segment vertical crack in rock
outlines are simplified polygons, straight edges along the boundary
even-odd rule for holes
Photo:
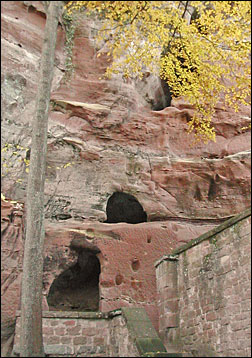
[[[216,197],[217,193],[217,186],[214,179],[212,178],[211,177],[210,184],[208,192],[208,199],[209,201],[213,201]]]
[[[202,197],[200,189],[198,185],[197,184],[194,196],[194,200],[195,199],[199,201],[203,200],[202,199]]]

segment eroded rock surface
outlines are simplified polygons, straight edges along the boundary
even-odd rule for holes
[[[221,104],[216,110],[214,121],[216,128],[216,143],[192,145],[193,136],[187,133],[187,122],[193,114],[193,108],[181,99],[172,99],[171,106],[158,111],[152,110],[147,98],[159,99],[158,81],[147,74],[143,82],[125,81],[118,75],[109,80],[102,78],[109,61],[105,48],[97,48],[94,39],[94,29],[98,27],[94,20],[83,19],[76,31],[73,50],[73,63],[75,70],[69,82],[64,81],[65,68],[64,31],[59,25],[51,111],[49,119],[46,194],[46,216],[49,220],[74,218],[81,220],[106,220],[106,200],[116,191],[122,191],[134,195],[142,205],[147,214],[148,220],[165,220],[172,217],[189,218],[222,218],[235,214],[250,205],[250,133],[241,129],[247,125],[250,115],[250,108],[245,107],[238,113],[222,109]],[[17,143],[29,148],[31,142],[31,119],[34,109],[38,69],[45,19],[43,15],[43,6],[38,2],[3,2],[2,7],[2,46],[3,120],[2,129],[3,143]],[[27,177],[23,161],[24,153],[21,153],[13,165],[14,169],[9,172],[3,180],[3,190],[9,197],[24,200]]]
[[[13,204],[8,201],[1,200],[1,347],[5,346],[1,354],[7,353],[12,342],[15,325],[15,315],[16,311],[19,307],[20,295],[20,290],[23,255],[23,230],[24,226],[23,215],[23,203],[17,203]]]

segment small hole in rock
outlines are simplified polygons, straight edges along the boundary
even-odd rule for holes
[[[116,285],[120,285],[123,281],[123,276],[121,274],[117,274],[115,280]]]
[[[131,266],[133,271],[138,271],[139,267],[140,267],[140,263],[138,259],[133,259],[135,260],[132,260]]]

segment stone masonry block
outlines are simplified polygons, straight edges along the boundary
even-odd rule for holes
[[[52,336],[54,333],[54,329],[51,327],[45,327],[43,324],[43,335],[45,335]]]
[[[177,299],[178,297],[178,292],[176,288],[168,288],[168,287],[164,289],[162,293],[163,298],[164,302],[166,300],[173,299]]]
[[[95,328],[83,328],[81,332],[82,332],[82,335],[91,336],[95,336],[97,334],[98,330]]]
[[[70,336],[76,336],[81,334],[81,327],[80,325],[72,328],[67,328],[67,334]]]
[[[77,356],[91,357],[95,354],[96,356],[97,351],[96,347],[94,347],[90,345],[80,345],[82,346],[77,346],[76,351]],[[79,355],[82,354],[84,355]]]
[[[104,337],[94,337],[94,340],[93,341],[95,345],[100,345],[98,346],[104,345],[105,339]]]
[[[159,266],[159,275],[161,276],[165,275],[169,272],[170,262],[167,260],[165,260],[161,262]]]
[[[66,328],[64,327],[57,327],[59,328],[55,328],[54,331],[55,335],[60,336],[64,336],[66,333]]]
[[[58,322],[60,321],[56,319],[54,320],[50,320],[50,326],[53,327],[58,326],[60,322]],[[44,323],[43,324],[44,326]]]
[[[164,302],[164,314],[169,313],[177,313],[178,311],[178,299],[174,300],[168,300]]]
[[[67,345],[59,344],[55,344],[51,345],[47,344],[48,345],[44,345],[45,354],[63,354],[61,355],[73,354],[74,352],[74,351],[73,347]]]
[[[43,327],[49,327],[51,322],[51,319],[49,319],[43,318]]]
[[[76,345],[83,345],[87,343],[87,337],[83,336],[78,336],[80,337],[74,337],[73,340],[73,344]]]
[[[215,321],[217,317],[216,312],[213,311],[206,314],[206,321]]]
[[[60,342],[60,338],[57,336],[51,336],[45,335],[44,338],[44,342],[48,345],[52,345],[61,343]]]
[[[235,293],[231,295],[230,294],[229,301],[230,303],[235,304],[239,303],[244,296],[242,294],[242,298],[241,296],[238,292],[236,293]]]
[[[160,317],[160,321],[159,321],[161,329],[174,327],[178,327],[178,314],[170,313],[171,314],[167,314],[162,317]]]
[[[73,342],[73,338],[71,337],[63,336],[61,337],[60,338],[60,343],[63,344],[68,345],[72,345]]]
[[[161,290],[166,287],[169,287],[170,285],[169,279],[168,275],[165,275],[161,276],[161,277],[158,283],[158,285],[159,289]]]
[[[76,326],[77,322],[76,320],[65,320],[64,322],[63,320],[63,324],[67,326]]]
[[[99,328],[99,329],[108,328],[109,325],[108,320],[103,319],[99,319],[98,323],[97,324]]]
[[[232,321],[230,325],[232,330],[233,331],[237,331],[242,330],[246,328],[250,325],[250,320],[248,317],[248,319],[240,321],[234,322]]]

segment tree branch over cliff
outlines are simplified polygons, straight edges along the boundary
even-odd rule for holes
[[[94,15],[103,22],[99,30],[97,41],[102,43],[107,42],[108,51],[107,55],[113,60],[106,72],[107,77],[120,72],[126,78],[142,78],[146,71],[156,74],[166,81],[174,97],[183,96],[195,109],[195,114],[189,123],[189,132],[193,131],[198,139],[209,140],[215,140],[215,130],[211,122],[217,107],[222,104],[223,109],[230,107],[237,111],[243,105],[250,105],[251,91],[251,68],[250,64],[251,50],[251,4],[247,1],[99,1],[69,1],[65,8],[69,15],[84,9],[85,15]]]

